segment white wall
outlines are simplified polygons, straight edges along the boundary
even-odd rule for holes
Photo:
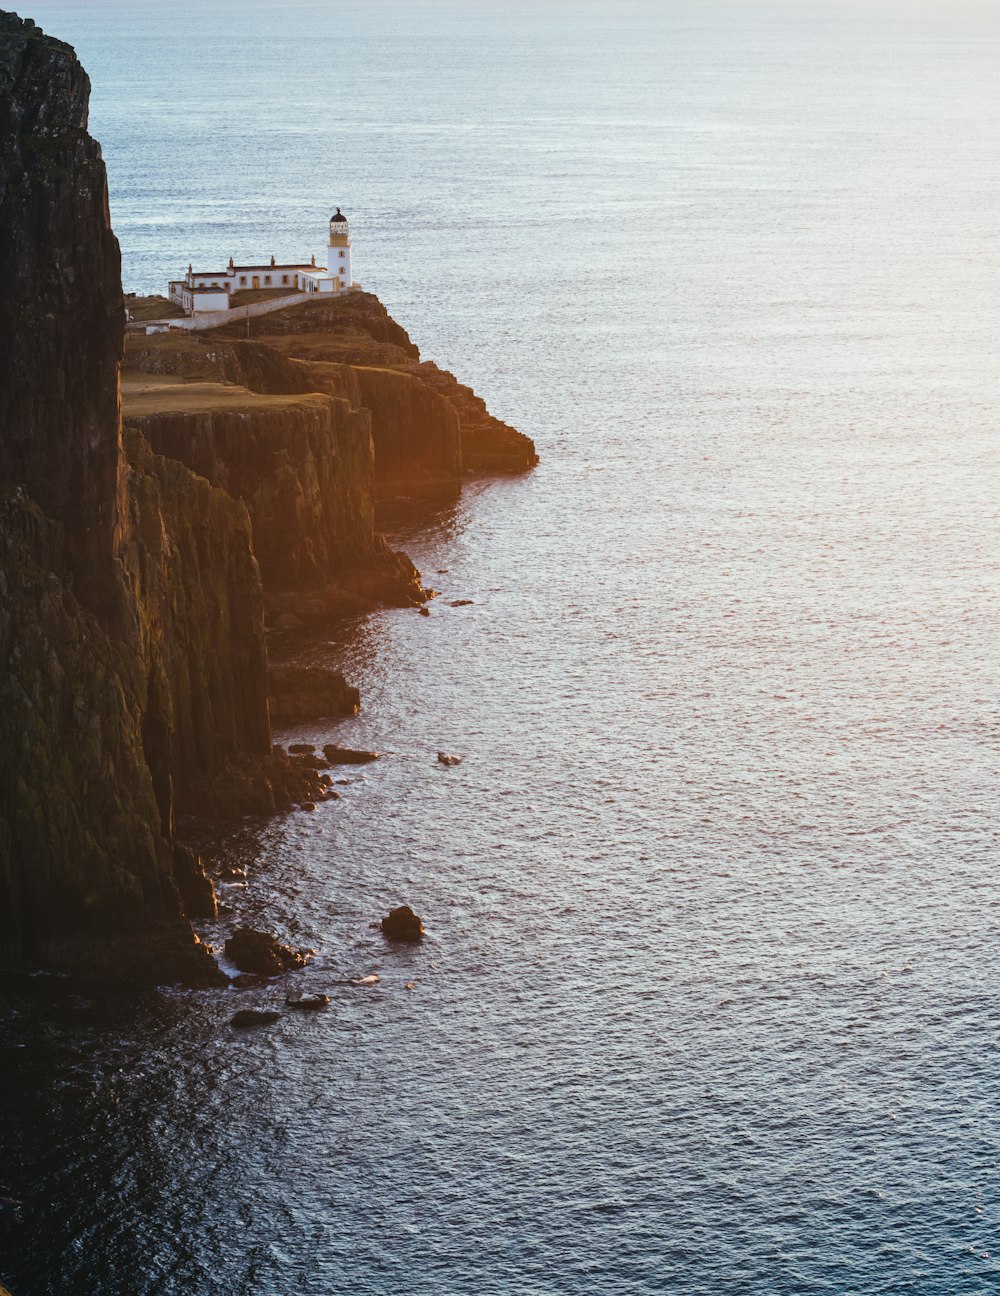
[[[327,247],[327,263],[328,271],[343,278],[346,286],[350,286],[352,282],[352,250],[349,246],[345,248]],[[345,253],[342,260],[340,256],[341,252]]]
[[[227,310],[229,306],[229,294],[224,288],[218,291],[206,292],[200,292],[193,294],[193,309],[198,313]]]

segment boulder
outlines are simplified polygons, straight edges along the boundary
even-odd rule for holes
[[[438,751],[437,756],[438,762],[446,766],[457,766],[463,761],[463,756],[449,754]]]
[[[286,997],[286,1006],[290,1008],[305,1011],[317,1011],[329,1005],[331,997],[325,994],[314,994],[308,996]]]
[[[191,918],[215,919],[218,915],[218,904],[213,885],[206,873],[202,859],[195,851],[175,842],[173,848],[173,873],[185,914]]]
[[[247,928],[240,928],[225,942],[225,955],[241,972],[271,977],[293,969],[305,966],[309,956],[304,952],[280,943],[270,934]]]
[[[269,669],[270,713],[272,722],[286,722],[324,716],[336,716],[356,713],[360,706],[359,690],[348,685],[341,673],[317,667],[272,664]]]
[[[271,1024],[279,1019],[281,1015],[279,1011],[267,1010],[245,1009],[237,1012],[232,1018],[230,1024],[235,1028],[241,1029],[261,1025]]]
[[[425,930],[421,920],[409,906],[403,905],[392,910],[381,922],[381,929],[385,937],[390,940],[404,942],[415,942],[421,939]]]
[[[342,747],[333,744],[327,744],[323,749],[324,755],[330,764],[363,764],[372,762],[380,758],[380,753],[365,750]]]

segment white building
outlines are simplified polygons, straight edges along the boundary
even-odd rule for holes
[[[284,291],[289,295],[305,292],[341,295],[353,286],[350,234],[348,222],[338,206],[330,221],[325,269],[317,266],[315,255],[308,263],[278,264],[272,255],[268,264],[236,265],[231,257],[225,271],[195,272],[190,264],[185,278],[169,284],[169,298],[189,315],[231,309],[233,296],[241,292],[261,290]]]

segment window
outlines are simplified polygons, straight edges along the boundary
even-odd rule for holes
[[[340,251],[339,256],[339,258],[343,260],[343,258],[344,260],[346,255],[344,251]]]
[[[247,283],[247,279],[246,276],[241,276],[239,281],[241,286],[245,287]]]
[[[271,275],[264,275],[264,281],[265,285],[271,285]]]
[[[289,281],[289,276],[286,274],[282,276],[282,284],[287,285]]]

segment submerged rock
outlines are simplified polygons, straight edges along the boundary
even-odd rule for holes
[[[408,905],[402,905],[392,910],[381,922],[381,930],[388,940],[404,942],[415,942],[421,939],[425,931],[421,920]]]
[[[449,754],[438,751],[437,756],[438,762],[446,766],[455,766],[460,764],[464,758],[462,756]]]
[[[245,1009],[237,1012],[231,1019],[230,1023],[234,1028],[241,1029],[261,1025],[271,1024],[279,1019],[281,1015],[279,1011],[267,1010]]]
[[[380,753],[372,751],[342,747],[328,743],[323,749],[324,755],[330,764],[363,764],[372,762],[380,758]]]
[[[457,608],[472,605],[474,601],[471,599],[458,599],[450,602],[450,607]]]
[[[307,996],[286,997],[286,1006],[290,1008],[305,1011],[315,1011],[327,1007],[331,1001],[329,995],[323,994],[315,994]]]
[[[240,928],[225,942],[225,954],[241,972],[270,977],[277,976],[292,969],[304,967],[309,959],[307,953],[280,943],[270,934],[247,928]]]

